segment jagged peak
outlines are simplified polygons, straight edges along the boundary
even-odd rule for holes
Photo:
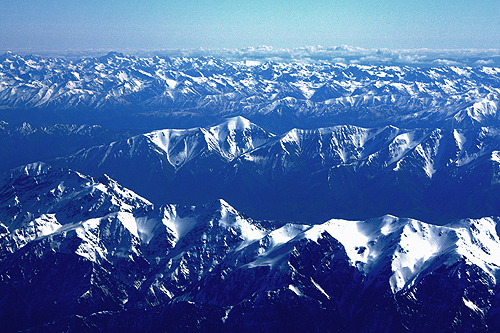
[[[247,130],[257,130],[261,132],[265,132],[270,137],[274,136],[274,133],[269,133],[257,125],[246,118],[242,116],[236,116],[234,117],[228,118],[223,122],[217,125],[207,128],[207,130],[215,134],[215,135],[219,135],[219,133],[236,132],[243,132]]]
[[[1,55],[0,56],[0,61],[3,61],[7,59],[13,59],[18,58],[20,57],[16,54],[10,51],[8,51]]]
[[[217,211],[219,212],[224,211],[229,211],[237,213],[236,209],[229,204],[228,202],[221,198],[220,198],[204,205],[207,209]]]

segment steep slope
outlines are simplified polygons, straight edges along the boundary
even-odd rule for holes
[[[140,224],[151,218],[150,224],[155,224],[152,204],[106,177],[102,177],[99,181],[72,171],[55,169],[40,162],[16,169],[5,177],[0,190],[2,201],[0,209],[2,233],[0,240],[1,246],[1,298],[2,318],[5,330],[20,329],[46,322],[52,318],[74,314],[89,314],[97,311],[123,308],[133,284],[145,278],[143,270],[147,265],[140,253],[139,244]]]
[[[106,173],[121,183],[158,204],[173,202],[188,204],[199,204],[209,201],[216,200],[219,196],[213,196],[212,188],[217,188],[218,179],[214,178],[212,174],[226,165],[235,158],[269,141],[274,135],[265,131],[256,125],[241,117],[233,117],[216,126],[205,128],[195,128],[184,130],[168,129],[153,132],[110,144],[83,150],[69,157],[53,162],[58,165],[70,167],[86,174],[99,175]]]
[[[170,205],[155,209],[150,203],[107,178],[100,182],[72,171],[56,169],[42,164],[34,164],[13,171],[9,180],[2,181],[2,197],[23,214],[9,218],[9,204],[0,207],[3,222],[0,237],[0,312],[5,331],[13,331],[34,327],[41,330],[59,329],[120,331],[125,330],[241,330],[246,331],[287,329],[321,331],[371,330],[397,332],[407,330],[497,330],[499,326],[495,316],[499,307],[497,282],[500,252],[500,242],[496,229],[499,218],[466,219],[444,226],[437,226],[410,219],[402,219],[389,215],[365,221],[331,220],[321,224],[279,224],[252,220],[221,199],[199,207]],[[67,208],[80,207],[69,216]]]
[[[311,130],[295,129],[277,137],[240,117],[231,118],[219,126],[181,130],[163,130],[79,152],[71,156],[57,160],[55,164],[72,168],[97,177],[105,173],[157,204],[172,202],[184,204],[200,204],[222,198],[229,200],[239,209],[261,219],[291,220],[318,223],[334,216],[351,219],[364,219],[389,213],[439,223],[446,223],[460,218],[499,215],[499,164],[500,130],[493,127],[468,130],[422,129],[401,129],[391,126],[371,129],[345,125]]]
[[[103,216],[112,213],[122,211],[131,212],[138,209],[152,209],[152,204],[116,183],[108,177],[104,176],[97,180],[73,171],[54,168],[46,164],[39,162],[15,169],[4,175],[0,190],[2,199],[0,219],[6,227],[15,229],[34,218],[38,218],[43,215],[52,214],[62,223],[74,220],[74,216],[91,218]]]

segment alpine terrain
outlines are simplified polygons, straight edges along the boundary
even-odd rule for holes
[[[0,206],[0,318],[3,332],[58,332],[236,332],[274,331],[327,332],[500,332],[500,132],[500,68],[483,66],[396,66],[320,61],[284,61],[232,60],[213,57],[139,57],[113,53],[98,57],[74,59],[6,54],[0,56]]]

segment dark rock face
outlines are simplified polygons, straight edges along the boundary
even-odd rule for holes
[[[389,213],[442,224],[462,218],[499,215],[500,132],[494,127],[468,130],[422,129],[406,130],[390,126],[370,129],[352,126],[339,126],[309,130],[294,129],[282,135],[273,135],[240,116],[213,127],[178,130],[163,130],[84,150],[70,156],[58,159],[54,163],[97,177],[106,173],[116,180],[157,204],[172,202],[183,204],[201,204],[221,198],[227,199],[239,209],[257,218],[320,223],[334,216],[351,219],[365,219]]]
[[[0,210],[4,218],[13,206],[22,218],[4,219],[0,245],[0,315],[6,331],[28,330],[35,331],[59,330],[88,331],[240,331],[270,330],[339,332],[344,331],[481,331],[498,329],[498,286],[495,279],[500,242],[495,230],[497,219],[465,220],[441,227],[413,220],[388,216],[360,222],[337,220],[315,225],[281,224],[253,220],[237,211],[221,199],[200,207],[171,205],[155,208],[151,203],[106,177],[99,180],[70,171],[35,163],[13,171],[2,185],[6,202]],[[69,207],[84,204],[86,209],[67,214]]]

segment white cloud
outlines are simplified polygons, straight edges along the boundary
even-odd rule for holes
[[[500,67],[500,50],[441,50],[419,49],[400,50],[380,49],[368,49],[343,45],[334,47],[310,46],[292,49],[278,49],[266,45],[255,47],[249,47],[238,49],[201,49],[143,51],[117,50],[127,54],[139,56],[152,56],[156,55],[174,57],[196,57],[211,56],[225,59],[229,61],[255,61],[264,62],[268,61],[283,62],[303,62],[307,63],[324,61],[333,63],[379,65],[402,65],[427,67],[432,66],[483,66]],[[99,51],[62,54],[62,52],[51,56],[69,56],[73,57],[98,56],[109,52],[101,50]]]
[[[432,63],[438,66],[457,66],[462,65],[462,64],[456,61],[451,60],[447,59],[437,59],[432,62]]]
[[[477,66],[484,66],[493,65],[495,62],[491,59],[486,60],[484,59],[479,59],[481,60],[477,60],[474,64]]]

